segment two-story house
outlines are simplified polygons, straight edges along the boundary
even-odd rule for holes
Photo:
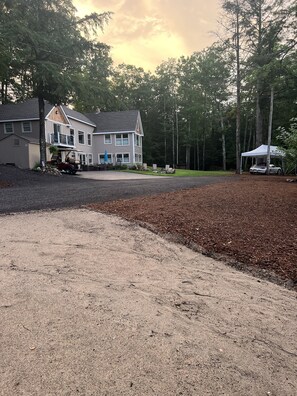
[[[68,157],[83,164],[91,165],[105,163],[107,158],[109,163],[116,164],[121,163],[131,165],[142,162],[142,144],[143,130],[139,111],[106,112],[98,113],[92,113],[85,115],[71,109],[66,106],[54,106],[45,102],[45,126],[47,149],[47,159],[50,159],[49,147],[54,146],[58,147],[60,157],[63,162]],[[32,168],[39,160],[39,124],[38,101],[34,97],[22,103],[2,105],[0,107],[0,163],[9,163],[24,168]]]
[[[93,121],[96,125],[93,135],[93,149],[97,156],[95,160],[100,164],[104,163],[106,154],[110,164],[128,164],[142,163],[142,146],[143,130],[139,111],[133,110],[132,111],[110,112],[91,113],[87,114],[88,118]]]

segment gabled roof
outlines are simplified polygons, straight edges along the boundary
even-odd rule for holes
[[[96,125],[88,118],[83,114],[71,109],[64,105],[60,107],[62,107],[67,117],[70,118],[74,119],[95,127]]]
[[[31,137],[27,137],[26,135],[26,137],[22,136],[13,133],[11,134],[10,134],[6,136],[1,139],[0,140],[1,141],[5,140],[6,139],[13,137],[11,136],[19,138],[28,142],[28,143],[35,144],[39,144],[39,139]]]
[[[110,112],[90,113],[86,114],[87,117],[93,121],[96,125],[96,132],[120,132],[135,131],[137,123],[139,112],[138,110],[131,110],[129,111]]]
[[[10,104],[0,105],[0,122],[20,120],[39,120],[39,115],[38,98],[33,98],[21,103]],[[46,101],[45,104],[45,114],[47,115],[53,107],[50,103]]]
[[[39,113],[38,98],[32,98],[20,103],[0,105],[0,122],[10,121],[35,120],[39,120]],[[85,116],[85,115],[71,109],[66,106],[62,105],[62,108],[67,117],[77,120],[95,127],[95,124]],[[53,108],[55,106],[46,101],[45,102],[45,116],[47,116]]]

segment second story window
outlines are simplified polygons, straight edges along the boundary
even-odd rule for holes
[[[91,134],[88,134],[87,136],[88,144],[90,147],[92,143],[91,138]]]
[[[5,123],[4,126],[4,132],[5,134],[9,134],[13,133],[13,125],[10,121],[9,123]]]
[[[81,144],[85,144],[84,132],[82,131],[78,131],[78,142]]]
[[[54,143],[59,143],[60,133],[61,126],[59,124],[55,124],[53,125],[54,127]]]
[[[32,131],[32,126],[30,121],[26,121],[22,122],[22,132],[25,133],[31,133]]]
[[[74,129],[70,129],[69,143],[70,145],[74,145]]]
[[[104,134],[104,144],[110,144],[112,143],[112,139],[110,134],[106,134],[105,136]]]
[[[129,139],[128,134],[117,134],[116,137],[116,146],[125,146],[129,145]]]
[[[134,138],[135,145],[140,147],[141,145],[141,136],[135,134],[135,140]]]

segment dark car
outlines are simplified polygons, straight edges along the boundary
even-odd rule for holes
[[[64,173],[70,174],[72,175],[76,174],[77,170],[77,167],[73,164],[66,162],[61,162],[56,165],[58,170]]]

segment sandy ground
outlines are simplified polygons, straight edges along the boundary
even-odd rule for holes
[[[297,395],[297,349],[296,293],[237,271],[221,263],[161,238],[147,230],[118,218],[84,210],[70,210],[0,216],[0,239],[1,253],[0,276],[1,285],[0,320],[0,395],[6,395],[202,395]]]

